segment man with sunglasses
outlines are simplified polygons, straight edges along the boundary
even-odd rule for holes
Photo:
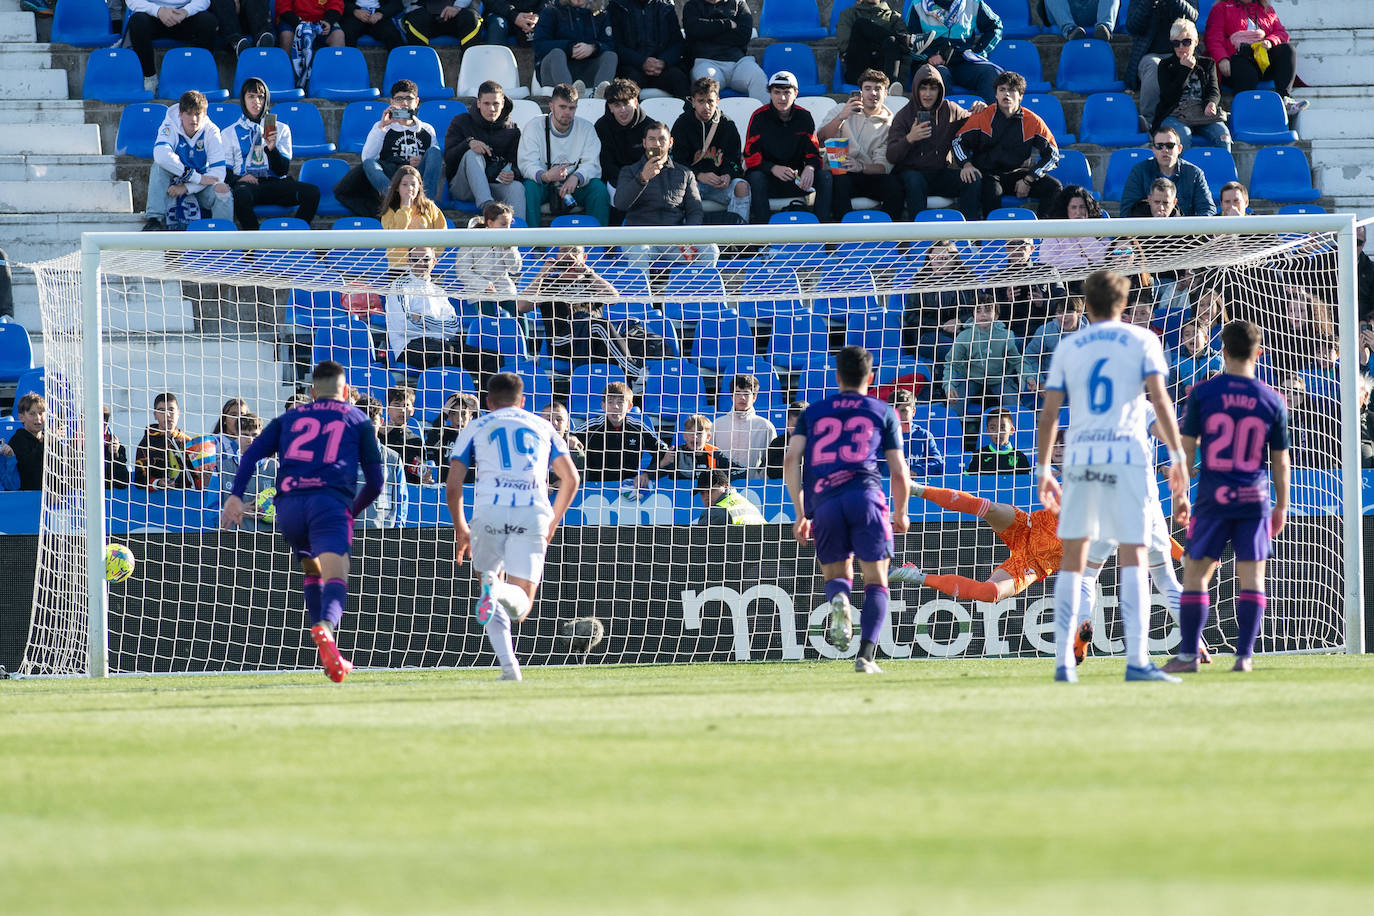
[[[1174,129],[1164,126],[1152,134],[1153,158],[1139,162],[1133,167],[1126,180],[1120,212],[1121,216],[1151,216],[1147,196],[1156,179],[1167,178],[1174,184],[1177,192],[1177,206],[1181,216],[1212,216],[1217,211],[1204,174],[1199,167],[1181,158],[1182,149],[1179,136]]]

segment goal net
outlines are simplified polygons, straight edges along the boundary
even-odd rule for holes
[[[851,343],[875,354],[876,393],[899,406],[914,480],[928,487],[959,489],[1028,511],[1038,507],[1030,472],[1039,386],[1056,342],[1079,325],[1081,280],[1105,266],[1133,279],[1127,319],[1156,329],[1172,367],[1168,386],[1176,399],[1219,368],[1219,327],[1232,317],[1255,320],[1265,331],[1261,376],[1288,397],[1295,433],[1292,517],[1271,561],[1261,651],[1330,651],[1359,646],[1358,471],[1353,370],[1358,357],[1349,273],[1354,263],[1349,218],[1311,216],[1174,220],[1015,221],[619,229],[281,232],[87,236],[84,253],[37,266],[42,308],[47,450],[34,609],[22,672],[41,674],[295,670],[314,666],[298,575],[273,527],[273,468],[261,466],[247,493],[253,518],[239,531],[217,524],[241,448],[307,388],[310,366],[327,357],[345,364],[353,390],[370,399],[389,457],[384,496],[357,524],[341,647],[360,668],[483,666],[494,663],[472,611],[478,590],[469,562],[456,563],[443,488],[450,444],[495,371],[519,373],[529,409],[566,413],[587,473],[550,553],[536,613],[516,632],[516,652],[526,664],[643,663],[836,657],[819,630],[827,608],[812,548],[797,546],[775,448],[790,424],[789,406],[833,391],[833,353]],[[1052,584],[1038,583],[1018,596],[990,605],[912,585],[895,587],[880,652],[897,658],[1031,656],[1053,651]],[[896,562],[983,581],[1008,553],[986,524],[913,497],[911,531],[896,538]],[[729,458],[735,488],[763,511],[763,525],[701,526],[697,473]],[[1234,640],[1236,579],[1229,555],[1215,583],[1207,642],[1224,651]],[[1106,567],[1095,606],[1097,653],[1123,652],[1114,565]],[[1151,637],[1155,652],[1172,650],[1178,633],[1162,597],[1156,595]],[[127,581],[104,581],[104,545],[124,544],[136,561]],[[606,418],[602,394],[616,382],[634,393],[628,419]],[[585,639],[586,617],[601,620],[604,640]]]

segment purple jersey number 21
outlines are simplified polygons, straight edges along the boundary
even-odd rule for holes
[[[323,464],[332,464],[337,460],[342,437],[346,427],[342,420],[329,422],[322,427],[319,421],[311,417],[301,417],[291,426],[291,432],[295,437],[283,457],[294,461],[313,462],[317,461]],[[318,458],[309,446],[322,433],[327,438],[323,458]]]
[[[854,416],[842,422],[836,417],[823,417],[814,424],[816,438],[812,455],[814,463],[821,465],[828,464],[838,460],[854,463],[862,462],[869,457],[871,444],[875,429],[872,419],[865,416]],[[834,444],[846,433],[849,439],[835,450]]]

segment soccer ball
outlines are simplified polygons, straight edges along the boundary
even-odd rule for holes
[[[254,503],[260,513],[260,518],[269,525],[273,525],[275,520],[275,509],[274,498],[277,491],[272,487],[265,487],[257,494]]]
[[[126,546],[119,544],[108,544],[105,551],[106,563],[106,579],[110,582],[123,582],[131,576],[135,567],[135,559],[132,553]]]

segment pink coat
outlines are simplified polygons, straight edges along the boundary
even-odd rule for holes
[[[1247,29],[1247,19],[1253,20],[1269,41],[1275,45],[1289,42],[1289,36],[1273,8],[1253,0],[1219,0],[1208,15],[1203,42],[1207,50],[1207,55],[1218,61],[1227,60],[1238,51],[1230,40],[1231,34]]]

